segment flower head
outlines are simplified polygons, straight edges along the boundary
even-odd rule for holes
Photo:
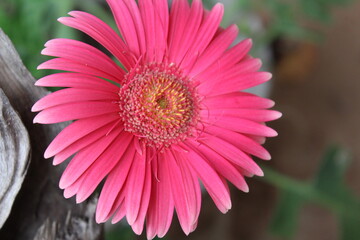
[[[235,24],[225,29],[220,27],[224,7],[219,3],[210,11],[204,10],[201,0],[193,0],[190,6],[187,0],[173,0],[170,10],[166,0],[108,0],[121,36],[98,18],[85,12],[74,11],[69,13],[70,17],[59,18],[61,23],[84,32],[98,42],[121,63],[121,67],[103,52],[85,43],[68,39],[54,39],[46,43],[42,54],[57,57],[40,65],[38,69],[54,69],[66,71],[47,76],[37,81],[35,85],[50,87],[66,87],[41,99],[34,105],[32,110],[41,112],[33,119],[35,123],[49,124],[76,119],[56,137],[46,150],[45,158],[54,157],[54,164],[58,164],[74,155],[61,177],[60,184],[66,198],[76,195],[77,202],[81,202],[88,198],[102,180],[106,179],[100,195],[96,213],[96,222],[104,222],[112,217],[112,222],[117,222],[125,216],[135,233],[141,234],[146,220],[147,235],[150,240],[157,235],[161,238],[167,232],[172,220],[174,209],[184,232],[188,234],[196,228],[201,202],[200,180],[221,212],[225,213],[232,207],[226,179],[242,191],[249,191],[244,176],[263,175],[262,171],[252,159],[251,155],[267,160],[271,157],[261,145],[266,137],[277,136],[276,132],[263,123],[279,118],[281,113],[267,109],[273,106],[273,101],[241,91],[268,81],[272,74],[259,71],[262,62],[248,55],[252,40],[245,40],[231,47],[238,34]]]

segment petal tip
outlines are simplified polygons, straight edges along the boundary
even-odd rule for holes
[[[248,185],[247,185],[243,187],[242,191],[245,193],[249,193],[249,189]]]

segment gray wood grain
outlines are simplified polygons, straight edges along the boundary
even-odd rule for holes
[[[18,115],[13,108],[2,90],[0,88],[0,140],[1,138],[0,147],[0,229],[9,215],[14,201],[20,189],[27,171],[27,165],[30,153],[30,143],[27,131],[20,119]]]
[[[48,93],[45,89],[34,86],[34,79],[24,66],[11,42],[0,28],[0,87],[8,98],[13,108],[17,111],[29,134],[32,153],[27,176],[26,176],[21,189],[14,203],[9,217],[0,231],[0,239],[30,240],[37,239],[41,239],[41,233],[52,232],[53,226],[56,226],[54,236],[43,236],[46,240],[59,239],[69,240],[72,239],[102,239],[102,225],[93,224],[94,213],[95,211],[93,198],[82,204],[77,205],[73,199],[68,200],[64,199],[58,185],[59,178],[64,168],[64,164],[58,167],[53,167],[50,160],[44,160],[43,154],[47,146],[51,141],[67,124],[40,125],[31,123],[35,114],[31,112],[31,106],[39,99]],[[70,226],[80,219],[84,222],[82,225]],[[17,161],[14,159],[9,159],[9,161]]]

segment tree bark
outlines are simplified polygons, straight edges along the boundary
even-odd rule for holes
[[[5,185],[10,181],[0,181],[0,239],[38,240],[43,239],[49,240],[62,239],[69,240],[82,239],[97,240],[102,239],[102,225],[95,224],[94,215],[97,200],[93,198],[82,204],[77,205],[73,199],[65,200],[58,186],[59,176],[63,170],[62,166],[56,168],[51,165],[51,161],[43,159],[43,154],[47,146],[51,141],[67,124],[45,125],[34,125],[32,122],[34,115],[31,111],[31,106],[44,95],[49,94],[46,90],[33,85],[35,80],[23,65],[16,51],[7,36],[0,30],[0,87],[9,100],[7,104],[5,96],[1,97],[2,105],[7,114],[11,114],[13,122],[7,122],[6,116],[9,120],[9,115],[4,115],[4,110],[0,126],[0,132],[2,140],[2,146],[13,145],[12,152],[0,151],[2,162],[7,161],[7,165],[0,164],[0,179],[5,178],[5,174],[12,173],[8,180],[18,183],[11,186],[14,190],[3,190]],[[16,188],[20,187],[26,168],[28,163],[28,171],[15,202]],[[21,127],[20,120],[16,118],[15,112],[11,110],[10,103],[18,113],[25,127]],[[27,161],[28,143],[31,147],[31,160]],[[10,210],[12,204],[11,213],[2,227],[1,221],[5,221],[7,214],[5,209]],[[8,142],[9,137],[21,138],[21,143],[16,140]],[[11,132],[6,139],[2,127]],[[3,195],[10,195],[8,199],[5,204]],[[26,128],[31,142],[26,142],[27,135],[25,129]]]

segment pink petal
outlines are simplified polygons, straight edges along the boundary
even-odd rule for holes
[[[195,79],[201,84],[198,85],[205,85],[206,88],[211,89],[216,88],[229,80],[243,75],[247,73],[253,73],[258,71],[261,67],[262,63],[259,59],[249,58],[237,64],[230,68],[225,69],[225,68],[221,69],[219,64],[212,69],[207,70],[196,76],[195,75]]]
[[[251,39],[247,39],[240,42],[236,45],[228,50],[214,63],[206,69],[201,73],[197,76],[201,79],[208,79],[209,76],[214,76],[218,75],[224,71],[231,69],[242,60],[246,57],[251,48],[252,44],[252,40]]]
[[[145,55],[146,51],[146,39],[143,22],[141,16],[140,11],[136,2],[136,1],[131,0],[129,1],[125,1],[125,5],[126,4],[129,11],[132,16],[133,20],[137,33],[137,38],[139,42],[140,52],[141,55]]]
[[[81,119],[71,124],[61,131],[50,144],[46,150],[44,156],[45,158],[49,158],[53,156],[68,147],[75,142],[80,139],[94,131],[108,124],[109,123],[119,119],[119,115],[115,113],[113,114],[109,114],[87,119]],[[76,134],[73,133],[76,132]]]
[[[120,203],[118,208],[111,222],[112,223],[114,224],[118,222],[124,218],[126,214],[126,211],[124,201],[124,196],[122,196],[121,201],[121,203]]]
[[[118,82],[122,82],[123,76],[125,75],[125,71],[121,68],[111,59],[105,54],[99,50],[89,45],[76,40],[68,39],[54,39],[49,41],[45,45],[46,48],[41,52],[44,56],[45,55],[63,58],[86,65],[105,72],[112,75],[114,79],[118,79],[117,83]],[[96,59],[96,61],[93,60]]]
[[[132,9],[132,11],[126,6],[125,1],[111,0],[107,0],[107,2],[110,7],[115,19],[117,25],[124,39],[130,50],[136,57],[140,57],[140,42],[144,35],[138,35],[143,31],[141,23],[134,21],[133,16],[135,17],[137,12],[136,10]],[[136,18],[134,19],[137,21],[140,19]],[[134,2],[134,0],[130,0],[130,2]],[[132,3],[127,3],[130,4]]]
[[[78,191],[83,181],[85,176],[87,175],[85,174],[83,175],[76,181],[72,184],[66,188],[65,187],[64,192],[63,194],[65,198],[70,198],[74,196]]]
[[[159,212],[157,208],[158,208],[158,193],[157,195],[158,189],[158,183],[154,176],[153,178],[152,176],[152,181],[151,186],[152,184],[150,199],[148,210],[146,217],[146,231],[147,239],[152,239],[156,236],[158,227],[158,216]]]
[[[113,54],[124,66],[128,70],[132,68],[135,64],[135,61],[128,48],[114,30],[112,29],[105,23],[96,17],[90,14],[83,12],[77,11],[73,11],[68,14],[75,18],[69,17],[63,17],[58,19],[58,21],[65,25],[79,30],[83,32],[91,37],[98,42]]]
[[[116,103],[110,102],[102,102],[89,101],[85,102],[71,103],[52,107],[44,110],[37,114],[32,122],[37,123],[48,124],[62,122],[71,120],[80,119],[98,116],[100,115],[114,113],[119,111],[119,107]]]
[[[256,72],[260,69],[262,65],[262,61],[260,59],[254,58],[247,58],[249,59],[244,60],[225,71],[223,71],[221,77],[224,78],[224,81],[228,81],[228,79],[237,78],[235,77],[240,76],[245,73]]]
[[[146,166],[146,161],[145,154],[141,156],[136,152],[131,169],[129,173],[127,186],[127,193],[125,201],[126,213],[126,217],[129,224],[132,225],[135,221],[138,215],[140,209],[142,196],[143,188],[145,184],[144,182],[145,178]]]
[[[35,84],[36,86],[51,87],[70,87],[84,89],[90,89],[109,92],[118,93],[120,88],[113,84],[100,78],[91,76],[86,74],[74,73],[70,73],[67,72],[63,73],[58,73],[49,75],[42,78],[38,80]]]
[[[96,213],[96,220],[98,223],[105,222],[107,218],[108,218],[112,215],[111,212],[115,212],[119,206],[115,206],[115,202],[118,197],[123,190],[124,192],[125,184],[130,168],[133,162],[135,152],[133,148],[129,147],[127,150],[118,162],[118,163],[114,168],[109,174],[102,189],[97,206]],[[122,194],[125,196],[125,193]]]
[[[96,161],[98,157],[102,155],[107,148],[115,139],[120,133],[118,131],[114,131],[110,134],[102,138],[98,141],[88,146],[77,153],[73,159],[72,159],[63,173],[59,184],[60,188],[64,189],[72,184]]]
[[[242,174],[227,160],[219,154],[217,153],[212,149],[206,146],[201,144],[202,145],[197,145],[199,150],[209,162],[216,171],[221,175],[227,179],[232,183],[239,189],[245,192],[249,192],[249,189]],[[192,143],[195,144],[197,143]]]
[[[196,229],[194,227],[197,223],[201,208],[201,191],[198,178],[196,172],[191,168],[187,162],[188,161],[186,157],[183,156],[186,154],[182,154],[175,150],[173,150],[173,152],[174,156],[177,161],[178,165],[180,168],[183,178],[183,183],[185,188],[189,203],[189,211],[193,212],[194,210],[195,214],[195,215],[192,227],[193,228],[189,231],[191,232]]]
[[[63,150],[56,154],[53,160],[53,164],[56,165],[61,163],[74,154],[80,150],[93,143],[99,139],[106,136],[113,127],[115,123],[117,126],[117,122],[112,122],[100,128],[95,130],[87,135],[76,141],[72,143],[67,147]],[[76,134],[72,134],[72,136],[76,136]]]
[[[173,154],[169,150],[164,152],[164,155],[166,159],[163,164],[166,165],[167,170],[170,174],[170,180],[172,188],[172,192],[176,210],[179,221],[182,228],[185,234],[187,235],[190,233],[192,224],[195,222],[196,209],[193,207],[197,205],[189,202],[190,199],[185,189],[183,177],[181,173],[180,169],[174,158]],[[193,204],[192,206],[189,204]]]
[[[145,218],[148,210],[150,198],[151,188],[151,164],[147,162],[145,179],[142,197],[140,204],[141,204],[138,215],[135,222],[133,223],[132,228],[135,233],[139,235],[142,233],[144,225]]]
[[[191,33],[193,28],[196,28],[196,32],[201,22],[202,17],[203,9],[198,7],[200,2],[201,1],[195,0],[192,3],[192,8],[190,13],[189,5],[187,0],[173,0],[170,13],[170,24],[168,40],[169,48],[169,52],[168,54],[170,62],[180,63],[182,58],[185,53],[183,53],[181,59],[180,56],[179,51],[189,42],[184,40],[190,37],[196,37],[193,35],[189,35],[190,31]],[[198,19],[197,28],[194,23],[190,24],[190,19]],[[195,18],[195,12],[199,13],[197,18]],[[184,51],[188,51],[188,48],[184,50]]]
[[[237,133],[220,127],[213,126],[209,126],[204,129],[204,132],[208,133],[213,136],[215,136],[224,140],[232,144],[241,150],[253,155],[259,158],[266,160],[270,160],[272,158],[271,157],[267,150],[260,145],[259,143],[248,137],[242,134]]]
[[[235,25],[231,25],[212,40],[208,47],[207,47],[202,55],[197,60],[195,64],[192,68],[190,73],[189,74],[190,77],[195,76],[199,73],[206,69],[208,67],[213,63],[219,59],[219,58],[230,45],[236,38],[238,34],[238,27]]]
[[[267,72],[253,72],[241,74],[235,77],[230,79],[226,79],[226,83],[224,84],[225,79],[218,78],[205,82],[198,87],[199,94],[204,95],[219,95],[239,91],[253,87],[261,84],[271,79],[272,75]]]
[[[108,147],[95,161],[86,171],[87,172],[87,176],[77,193],[76,200],[77,203],[81,202],[88,198],[95,189],[103,179],[115,166],[119,161],[125,152],[129,145],[132,140],[132,135],[126,132],[122,132]]]
[[[99,77],[110,80],[114,82],[117,82],[122,81],[115,77],[105,72],[100,69],[94,68],[86,64],[62,58],[56,58],[47,61],[41,64],[36,68],[39,69],[49,69],[67,71],[71,72],[75,72],[89,75]]]
[[[241,92],[234,92],[226,94],[206,97],[203,100],[204,109],[222,109],[243,108],[264,109],[273,107],[275,102],[269,99],[263,98],[253,95],[248,95]]]
[[[213,38],[219,26],[223,16],[224,10],[223,5],[218,3],[213,8],[209,14],[203,18],[203,21],[196,35],[195,39],[184,58],[180,66],[185,68],[191,66],[194,62],[203,52]]]
[[[156,45],[158,39],[161,37],[157,35],[157,31],[155,27],[155,10],[152,1],[144,0],[138,0],[139,7],[143,22],[144,26],[145,33],[146,39],[146,59],[149,63],[150,62],[154,61],[155,57]]]
[[[275,120],[280,118],[282,115],[280,112],[272,110],[246,109],[208,109],[210,110],[205,109],[205,110],[200,111],[200,116],[204,117],[205,118],[213,119],[215,120],[222,117],[229,117],[234,118],[245,119],[257,122],[266,122]]]
[[[204,138],[197,140],[200,142],[206,145],[211,149],[218,153],[223,157],[235,164],[246,170],[259,176],[263,176],[263,173],[261,169],[249,156],[239,149],[237,148],[233,145],[217,137],[209,135],[205,135]]]
[[[231,202],[229,193],[227,189],[222,180],[216,172],[198,152],[197,153],[196,146],[186,143],[190,149],[187,154],[188,162],[197,173],[203,184],[206,189],[216,205],[221,212],[226,213],[231,207]]]
[[[157,12],[155,15],[156,16],[159,18],[159,26],[163,29],[165,40],[165,44],[167,44],[166,41],[167,38],[168,40],[169,24],[169,10],[168,1],[166,0],[155,0],[153,1],[154,7]]]
[[[34,104],[31,110],[34,112],[40,111],[47,108],[53,107],[59,105],[79,102],[96,101],[107,101],[105,100],[115,101],[119,99],[118,94],[95,90],[83,89],[75,89],[72,88],[68,89],[63,89],[50,94],[44,97],[38,101]]]
[[[167,160],[163,154],[158,154],[159,160],[162,164],[158,164],[159,178],[159,182],[157,182],[158,189],[157,194],[158,194],[157,199],[158,220],[157,227],[157,235],[161,238],[166,234],[170,226],[172,220],[174,209],[174,201],[172,195],[172,187],[170,183],[170,173],[163,162]]]
[[[274,130],[270,128],[259,123],[244,119],[240,119],[232,117],[228,117],[222,116],[223,117],[205,119],[201,120],[205,123],[207,123],[210,125],[214,125],[220,127],[237,132],[247,134],[269,137],[273,137],[277,136],[277,132]]]
[[[266,137],[253,135],[249,134],[243,134],[243,135],[248,137],[249,138],[262,145],[263,144],[266,142]]]

